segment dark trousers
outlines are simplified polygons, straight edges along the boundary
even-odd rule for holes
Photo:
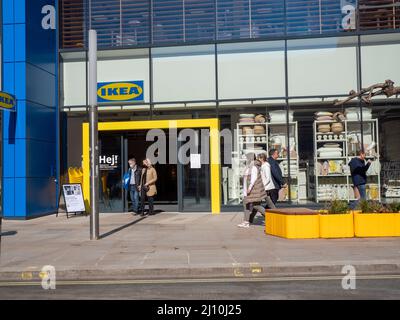
[[[152,196],[147,196],[145,192],[142,192],[141,195],[141,200],[140,213],[141,211],[144,215],[145,208],[145,204],[146,200],[147,199],[149,207],[149,214],[153,214],[154,210],[154,197]]]
[[[272,201],[274,205],[276,204],[279,198],[279,189],[272,189],[274,190],[269,190],[269,194]]]

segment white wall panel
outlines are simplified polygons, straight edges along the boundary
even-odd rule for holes
[[[400,44],[391,44],[389,45],[383,45],[363,46],[361,50],[362,74],[362,83],[363,87],[367,87],[372,84],[384,82],[385,80],[390,79],[395,82],[395,85],[400,86]]]
[[[255,48],[254,45],[240,44],[240,48],[229,50],[230,45],[219,45],[218,62],[219,94],[219,99],[238,99],[251,98],[280,97],[285,96],[285,75],[284,52],[279,50],[273,50],[269,51],[265,47],[265,52],[259,44]]]
[[[64,62],[63,65],[63,88],[64,102],[64,106],[80,106],[86,104],[86,93],[85,95],[86,87],[86,83],[85,62]]]
[[[215,59],[213,46],[201,46],[197,47],[188,47],[153,49],[153,76],[154,102],[183,101],[210,100],[215,100]]]
[[[340,47],[338,48],[325,48],[290,50],[288,52],[288,74],[289,96],[303,96],[328,95],[347,94],[351,89],[357,90],[357,80],[356,47]]]

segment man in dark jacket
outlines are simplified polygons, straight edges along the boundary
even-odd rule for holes
[[[355,189],[355,194],[357,199],[353,204],[353,208],[355,208],[360,200],[361,199],[366,199],[366,187],[367,177],[366,173],[371,165],[371,159],[365,164],[365,154],[363,150],[360,150],[357,157],[353,158],[349,163],[350,170],[353,183]],[[358,191],[358,195],[357,193],[356,191]]]
[[[271,174],[275,189],[271,190],[270,191],[270,195],[271,199],[275,206],[276,202],[277,203],[279,196],[279,191],[281,188],[286,186],[284,182],[281,169],[276,159],[280,158],[279,157],[279,152],[275,149],[270,149],[269,154],[268,162],[269,162],[271,169]]]
[[[140,183],[142,168],[137,165],[136,162],[136,158],[132,158],[128,160],[129,166],[129,191],[130,197],[132,204],[132,211],[136,214],[138,214],[139,208],[139,191],[138,186],[139,188]]]

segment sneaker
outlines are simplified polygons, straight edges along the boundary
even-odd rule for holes
[[[238,227],[245,228],[249,228],[249,222],[245,222],[247,221],[240,223],[242,224],[237,225]]]

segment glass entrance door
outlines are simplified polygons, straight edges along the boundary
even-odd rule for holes
[[[211,210],[210,191],[210,179],[209,150],[208,143],[204,143],[205,140],[201,138],[201,133],[208,135],[210,130],[190,129],[185,129],[180,131],[178,138],[178,193],[179,211],[184,212],[207,212]]]
[[[100,169],[99,186],[99,208],[100,212],[121,212],[124,210],[122,182],[123,173],[122,171],[123,167],[122,140],[122,135],[119,133],[99,133],[99,165]]]

